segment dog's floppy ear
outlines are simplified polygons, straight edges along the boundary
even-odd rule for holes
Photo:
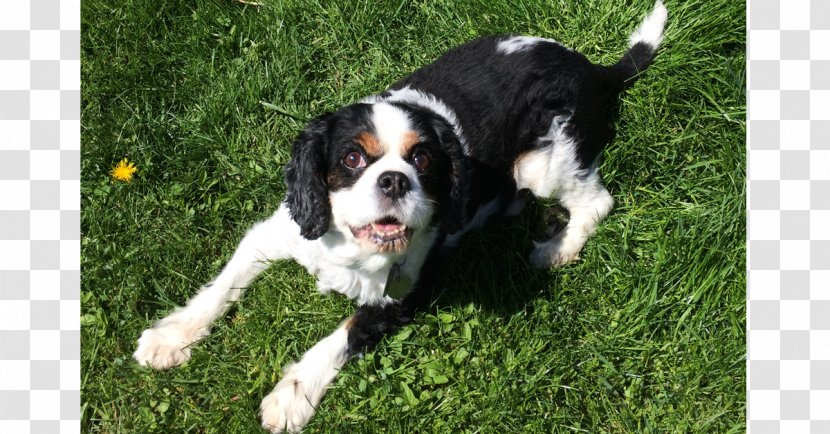
[[[464,157],[463,149],[459,139],[451,125],[443,119],[435,118],[432,122],[432,126],[437,135],[442,149],[449,159],[451,169],[448,175],[448,188],[443,191],[440,203],[440,223],[444,231],[449,234],[454,233],[462,228],[466,220],[466,209],[469,196],[468,171],[467,161]]]
[[[331,212],[326,181],[326,152],[328,144],[329,119],[332,113],[327,113],[310,121],[306,126],[304,130],[293,143],[291,159],[285,168],[285,176],[287,187],[286,201],[290,216],[299,226],[303,237],[310,240],[317,239],[327,232],[329,228]]]

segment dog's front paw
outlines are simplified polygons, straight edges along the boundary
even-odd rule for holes
[[[534,242],[535,247],[531,253],[529,258],[532,265],[538,268],[546,269],[552,266],[560,267],[581,259],[579,255],[582,245],[575,245],[575,243],[567,243],[568,240],[555,236],[546,242]]]
[[[300,432],[313,415],[315,411],[315,393],[307,393],[302,382],[296,375],[293,364],[286,369],[284,377],[275,387],[272,392],[262,400],[260,408],[262,426],[272,433],[281,433],[288,432],[293,433]]]
[[[177,323],[162,323],[144,331],[138,341],[138,347],[133,356],[136,361],[143,366],[149,366],[155,369],[165,369],[180,365],[191,357],[189,345],[198,339],[191,330]]]

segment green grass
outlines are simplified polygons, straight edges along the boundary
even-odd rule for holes
[[[317,295],[313,278],[294,262],[279,263],[262,275],[182,367],[161,373],[139,368],[130,357],[140,332],[218,273],[248,226],[275,210],[284,195],[282,168],[289,156],[290,144],[307,119],[382,89],[450,48],[480,35],[509,32],[552,37],[585,53],[593,62],[613,63],[625,50],[628,35],[651,8],[651,1],[535,2],[488,0],[389,2],[263,0],[265,7],[250,7],[232,0],[89,0],[82,3],[83,96],[82,259],[82,431],[107,433],[258,432],[257,406],[280,377],[281,369],[334,329],[355,308],[345,297]],[[652,68],[623,98],[617,138],[604,154],[603,176],[618,204],[573,266],[547,271],[531,269],[526,260],[533,239],[541,238],[543,207],[535,206],[518,219],[505,219],[467,236],[440,283],[440,297],[416,321],[343,370],[308,426],[307,432],[737,432],[745,430],[744,319],[745,256],[744,201],[745,32],[743,3],[729,0],[667,1],[670,14],[666,40]],[[140,172],[131,184],[111,181],[107,171],[124,156],[136,162]]]

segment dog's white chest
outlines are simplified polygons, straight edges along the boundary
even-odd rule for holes
[[[343,242],[342,236],[335,233],[329,233],[320,239],[311,241],[298,238],[296,246],[291,252],[295,260],[302,265],[312,274],[316,277],[318,290],[322,293],[333,291],[344,295],[356,301],[359,305],[366,304],[377,304],[383,301],[385,284],[389,270],[394,263],[394,259],[384,255],[365,254],[353,243]]]
[[[342,294],[352,299],[356,300],[358,304],[378,304],[384,297],[383,293],[386,277],[383,272],[367,273],[361,270],[360,271],[337,267],[327,268],[320,267],[316,273],[318,290],[323,293],[334,291]]]

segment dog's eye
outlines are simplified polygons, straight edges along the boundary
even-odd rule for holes
[[[414,166],[417,170],[422,171],[427,169],[431,163],[430,158],[424,151],[418,151],[414,154],[413,159]]]
[[[352,151],[345,155],[342,160],[342,164],[351,169],[361,168],[366,166],[366,162],[362,154],[356,151]]]

